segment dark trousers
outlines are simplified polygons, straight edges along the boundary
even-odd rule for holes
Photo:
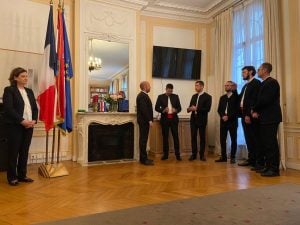
[[[261,149],[260,139],[259,130],[259,126],[258,121],[252,121],[251,124],[246,124],[244,120],[244,118],[242,118],[242,124],[246,143],[248,151],[248,160],[251,165],[256,166],[263,167],[265,163],[265,156],[262,150]]]
[[[277,137],[278,125],[280,124],[276,123],[274,124],[260,124],[260,129],[261,143],[262,151],[263,151],[266,158],[266,168],[275,172],[279,172],[280,156],[279,147]]]
[[[236,123],[224,122],[221,121],[220,124],[220,136],[221,150],[221,154],[223,159],[227,159],[227,148],[226,144],[227,140],[227,133],[229,132],[231,140],[231,159],[235,159],[237,147],[237,125]]]
[[[198,151],[197,146],[197,137],[198,131],[199,129],[200,141],[200,158],[204,158],[205,149],[206,141],[205,133],[206,129],[206,125],[204,126],[198,126],[194,124],[190,124],[191,130],[191,136],[192,150],[192,154],[195,158],[196,156]]]
[[[140,160],[141,162],[145,162],[148,158],[146,148],[147,148],[147,144],[149,132],[149,123],[139,123],[139,142],[140,156]]]
[[[163,121],[161,121],[162,134],[163,138],[163,148],[164,156],[168,156],[169,152],[169,143],[168,139],[169,135],[169,131],[171,128],[171,132],[173,137],[175,154],[176,156],[180,156],[179,144],[178,129],[178,122],[177,122],[172,119],[167,119]]]
[[[14,180],[18,178],[22,178],[26,177],[27,171],[28,154],[30,145],[32,140],[33,128],[26,129],[21,125],[9,124],[7,126],[8,148],[9,146],[8,155],[8,163],[7,176],[7,180],[10,181]]]

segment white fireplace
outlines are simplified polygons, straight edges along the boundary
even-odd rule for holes
[[[77,126],[78,130],[77,137],[77,162],[84,166],[97,164],[103,163],[103,161],[95,162],[90,162],[89,164],[88,155],[89,125],[95,123],[103,125],[120,125],[128,123],[132,123],[134,128],[133,127],[134,132],[133,139],[134,139],[133,143],[133,160],[138,160],[139,156],[138,145],[138,130],[136,118],[136,113],[112,113],[108,112],[100,113],[86,112],[88,113],[77,113]],[[114,162],[118,161],[123,162],[122,160],[114,160]]]

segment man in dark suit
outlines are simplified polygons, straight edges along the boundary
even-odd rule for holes
[[[279,147],[277,138],[277,134],[279,123],[282,122],[282,116],[280,104],[280,88],[279,84],[276,79],[269,76],[272,70],[272,65],[269,63],[263,63],[258,70],[258,76],[263,80],[258,94],[257,101],[253,109],[252,116],[259,119],[259,131],[262,149],[266,158],[266,165],[265,169],[261,171],[261,175],[269,177],[275,176],[279,176],[279,170],[280,158]]]
[[[238,115],[238,96],[235,91],[233,94],[234,83],[231,81],[227,81],[225,84],[225,88],[226,94],[220,97],[218,108],[218,113],[220,117],[220,133],[221,151],[221,155],[220,159],[214,161],[217,162],[227,162],[227,154],[226,147],[227,133],[229,132],[231,139],[231,155],[230,153],[231,158],[230,163],[236,163],[235,157],[237,148],[237,137]]]
[[[161,124],[163,139],[163,155],[161,159],[161,160],[165,160],[168,159],[169,151],[169,144],[168,140],[169,134],[169,130],[170,128],[172,133],[174,144],[175,153],[177,161],[181,161],[179,146],[178,127],[179,120],[177,115],[181,110],[181,106],[180,101],[178,95],[174,94],[173,93],[173,85],[171,84],[167,84],[166,87],[166,91],[165,93],[158,96],[155,107],[155,110],[161,114],[160,122]]]
[[[252,117],[251,112],[256,102],[261,83],[258,79],[255,78],[256,71],[253,66],[246,66],[242,68],[242,74],[243,80],[248,81],[243,87],[239,96],[240,100],[240,109],[243,129],[248,151],[248,159],[245,161],[238,164],[240,166],[252,166],[256,168],[261,167],[264,163],[264,158],[260,151],[259,142],[259,137],[258,132],[259,134],[258,120]]]
[[[138,95],[136,99],[137,115],[137,121],[139,125],[139,137],[140,159],[140,163],[146,165],[154,165],[153,160],[148,159],[147,153],[146,149],[150,126],[152,126],[153,120],[153,111],[151,99],[149,98],[148,93],[149,93],[151,88],[149,82],[145,81],[144,81],[140,83],[140,87],[141,91]]]
[[[206,161],[205,152],[206,137],[205,133],[207,124],[208,113],[210,110],[212,101],[212,97],[203,90],[204,88],[204,82],[202,81],[196,81],[195,84],[195,90],[197,93],[192,96],[189,107],[187,109],[187,113],[192,112],[190,118],[191,136],[192,150],[192,154],[189,159],[191,161],[196,159],[198,150],[197,149],[197,137],[198,131],[199,129],[200,141],[200,160],[205,161]]]

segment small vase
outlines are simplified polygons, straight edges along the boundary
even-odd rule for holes
[[[117,112],[118,110],[118,103],[119,102],[116,101],[112,102],[111,107],[111,112]]]

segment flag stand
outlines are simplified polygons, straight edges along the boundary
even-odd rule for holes
[[[40,94],[38,98],[40,106],[40,112],[39,119],[45,123],[46,135],[46,153],[45,162],[39,167],[38,171],[41,176],[48,178],[70,175],[62,163],[59,162],[60,148],[60,128],[56,139],[56,127],[52,125],[56,122],[60,122],[59,127],[63,130],[69,133],[72,131],[72,116],[71,93],[70,80],[73,76],[71,57],[67,33],[64,16],[64,1],[59,0],[58,9],[57,34],[58,38],[57,43],[57,53],[55,50],[55,40],[53,20],[53,1],[50,0],[50,6],[44,50],[43,72],[41,74],[46,75],[41,79],[44,80],[43,85],[40,86]],[[49,138],[48,131],[53,128],[53,135],[51,159],[50,165],[48,162],[48,144]],[[57,153],[57,159],[54,163],[55,143],[57,138],[57,144],[58,142]],[[57,106],[56,103],[60,103]]]
[[[55,138],[56,130],[54,126],[53,131],[52,151],[51,158],[51,162],[52,163],[48,164],[48,140],[49,136],[47,131],[46,134],[46,158],[45,163],[44,163],[39,167],[38,171],[41,176],[47,178],[51,178],[64,176],[69,175],[69,173],[65,167],[61,162],[59,162],[60,142],[60,130],[58,130],[58,140],[57,157],[57,161],[58,162],[54,163],[55,141],[56,137]]]

